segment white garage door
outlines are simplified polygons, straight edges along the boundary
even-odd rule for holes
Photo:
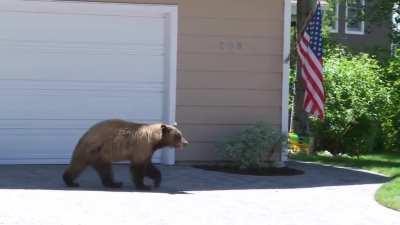
[[[0,0],[0,164],[29,163],[63,163],[68,162],[75,144],[88,127],[101,120],[112,118],[119,118],[141,122],[164,122],[173,123],[175,116],[176,48],[176,6],[160,6],[124,4],[11,0]],[[173,162],[173,151],[169,150],[159,154],[154,160],[159,161],[163,159],[165,163]]]

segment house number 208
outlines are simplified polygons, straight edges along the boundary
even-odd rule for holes
[[[219,46],[220,44],[220,50],[228,51],[241,50],[242,50],[243,46],[242,42],[238,41],[220,41]]]

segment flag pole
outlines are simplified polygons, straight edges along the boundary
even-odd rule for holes
[[[304,32],[308,24],[312,18],[314,14],[317,9],[318,4],[320,4],[320,0],[317,0],[315,5],[312,10],[311,9],[307,16],[303,25],[303,26],[299,32],[297,32],[297,44],[300,40],[301,34]]]
[[[298,42],[299,42],[302,35],[301,35],[305,30],[308,24],[311,19],[317,8],[318,3],[320,3],[320,0],[317,0],[315,6],[313,6],[313,7],[308,14],[301,29],[297,31],[296,45],[296,47]],[[292,132],[293,132],[293,123],[295,111],[295,101],[294,101],[291,107],[290,121],[289,126],[289,131]],[[293,86],[293,91],[294,95],[296,92],[296,88],[294,84]],[[299,55],[297,54],[296,55],[297,60],[299,57]],[[298,52],[295,50],[296,53]],[[299,22],[298,20],[297,22]]]

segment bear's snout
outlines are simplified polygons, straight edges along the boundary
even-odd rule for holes
[[[184,146],[185,148],[189,143],[183,136],[180,143],[178,143],[175,147],[177,148],[175,149],[182,150]]]
[[[184,138],[182,138],[182,143],[183,147],[185,147],[190,143]]]

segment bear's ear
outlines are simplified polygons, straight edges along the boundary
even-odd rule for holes
[[[167,125],[163,124],[161,126],[162,132],[163,134],[168,133],[170,129]]]

